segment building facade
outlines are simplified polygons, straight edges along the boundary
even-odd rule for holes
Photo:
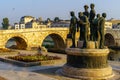
[[[37,19],[31,16],[25,16],[21,17],[21,18],[19,23],[15,23],[14,26],[15,29],[19,29],[32,28],[36,29],[39,28],[43,28],[50,27],[50,25],[43,24],[41,20],[39,19]]]
[[[112,23],[110,22],[105,22],[105,29],[112,29]]]

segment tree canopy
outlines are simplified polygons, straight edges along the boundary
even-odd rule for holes
[[[8,29],[9,25],[9,19],[6,17],[7,18],[3,18],[3,20],[2,25],[3,29]]]
[[[60,21],[59,17],[55,17],[54,20],[54,22],[59,22]]]

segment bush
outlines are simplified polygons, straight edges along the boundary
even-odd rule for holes
[[[40,61],[53,60],[62,59],[60,57],[56,56],[51,56],[39,54],[30,55],[24,54],[20,55],[22,54],[15,56],[10,57],[12,56],[6,58],[11,59],[25,62],[33,62]]]

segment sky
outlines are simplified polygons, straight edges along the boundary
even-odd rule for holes
[[[105,19],[112,19],[110,18],[120,19],[120,0],[1,0],[0,5],[0,26],[2,22],[2,20],[3,18],[8,17],[10,22],[11,25],[12,23],[12,25],[17,22],[19,22],[21,17],[24,16],[28,15],[31,16],[38,18],[38,17],[42,17],[43,20],[47,20],[45,19],[49,18],[53,20],[55,17],[59,17],[61,19],[65,19],[63,20],[70,19],[70,14],[69,16],[70,11],[74,11],[76,15],[77,18],[78,14],[77,16],[78,12],[83,12],[84,10],[83,6],[85,5],[89,5],[88,6],[92,3],[96,4],[95,5],[95,9],[96,13],[100,13],[100,14],[104,12],[107,13],[107,18]],[[90,7],[89,10],[90,12]]]

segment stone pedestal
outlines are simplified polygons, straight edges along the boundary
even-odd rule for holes
[[[72,47],[72,39],[68,39],[70,38],[66,39],[66,47],[69,48],[70,48],[71,45]]]
[[[69,48],[72,46],[72,39],[68,38],[66,40],[66,47]],[[76,39],[75,43],[76,47],[78,43],[77,44],[78,41]]]
[[[109,53],[109,50],[107,49],[86,49],[72,48],[68,48],[67,50],[66,48],[67,56],[67,62],[63,67],[61,73],[66,76],[77,78],[84,79],[88,79],[88,80],[90,79],[94,80],[101,79],[107,79],[113,77],[114,75],[112,71],[112,69],[108,64],[107,57]]]
[[[88,41],[87,44],[87,49],[93,49],[98,48],[98,42],[96,41]],[[78,41],[77,47],[80,48],[84,47],[83,46],[83,41]]]

